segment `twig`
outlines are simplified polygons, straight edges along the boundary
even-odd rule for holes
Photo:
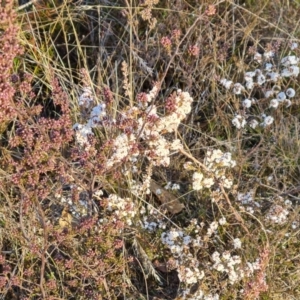
[[[249,234],[250,234],[250,233],[245,225],[244,221],[241,216],[237,211],[232,205],[227,193],[226,192],[224,189],[223,185],[220,183],[219,182],[219,186],[227,202],[230,207],[236,218],[241,224],[241,225],[245,231]]]
[[[38,0],[33,0],[29,1],[29,2],[22,5],[17,8],[16,9],[17,12],[26,8],[31,5],[36,3]]]
[[[38,198],[37,193],[35,193],[35,202],[37,206],[38,211],[42,227],[43,227],[43,236],[44,240],[42,253],[41,254],[41,261],[40,280],[40,287],[43,298],[43,299],[47,299],[46,297],[46,293],[43,286],[44,282],[45,271],[46,261],[46,254],[48,246],[48,232],[47,225],[45,219],[45,215]]]

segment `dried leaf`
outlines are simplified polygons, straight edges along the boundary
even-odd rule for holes
[[[65,207],[59,220],[59,226],[63,229],[68,228],[70,229],[72,227],[73,219],[72,215],[69,213],[67,208]]]
[[[152,180],[150,184],[150,191],[156,195],[159,200],[168,211],[173,214],[176,214],[180,212],[184,209],[184,205],[171,193],[163,188],[155,182]]]

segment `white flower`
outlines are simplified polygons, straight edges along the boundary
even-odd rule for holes
[[[244,128],[245,124],[246,126],[246,121],[244,117],[238,114],[239,115],[236,115],[232,121],[232,124],[238,129]]]
[[[275,54],[274,51],[270,50],[272,51],[265,52],[263,55],[265,59],[269,59],[273,57],[274,57]]]
[[[254,78],[256,74],[254,73],[256,72],[251,71],[250,72],[246,72],[244,76],[245,81],[253,81],[253,76]]]
[[[235,83],[233,89],[233,93],[237,95],[240,94],[241,94],[244,89],[243,85],[239,83]]]
[[[184,164],[183,166],[185,170],[193,170],[194,169],[193,164],[193,163],[189,161],[185,163]]]
[[[299,67],[295,66],[291,66],[288,68],[286,68],[282,70],[281,75],[283,77],[289,77],[293,76],[297,77],[299,74]]]
[[[265,69],[267,71],[271,71],[272,67],[273,69],[273,64],[269,63],[266,63],[265,66],[264,70]]]
[[[240,239],[239,238],[235,238],[233,241],[234,248],[236,249],[240,249],[241,248],[241,244],[242,244]]]
[[[257,78],[257,83],[260,85],[264,84],[266,81],[266,77],[262,74],[260,75],[258,75]]]
[[[78,103],[80,106],[89,107],[89,106],[94,100],[93,101],[93,96],[92,89],[89,87],[85,87],[84,89],[83,87],[83,92],[80,96],[78,100]]]
[[[195,172],[193,175],[193,179],[192,177],[193,183],[193,189],[197,191],[202,189],[203,187],[202,183],[203,175],[203,174],[199,172]]]
[[[211,178],[207,177],[209,178],[204,178],[202,182],[203,186],[207,188],[209,188],[214,184],[214,180],[215,179]]]
[[[234,182],[230,179],[224,177],[226,176],[222,176],[221,180],[222,179],[221,183],[222,182],[223,187],[228,189],[232,187],[233,183]]]
[[[217,264],[215,264],[214,267],[216,270],[223,273],[225,270],[225,268],[223,264],[219,263]]]
[[[91,128],[88,124],[86,125],[84,125],[76,123],[73,127],[73,128],[75,131],[75,135],[77,143],[81,146],[81,147],[85,145],[85,149],[86,151],[89,150],[90,146],[90,144],[88,138],[89,136],[94,135]]]
[[[147,94],[147,101],[150,102],[157,96],[158,90],[158,88],[155,84],[151,91]]]
[[[225,225],[226,223],[227,222],[225,217],[223,217],[219,219],[219,224],[221,225]]]
[[[220,80],[220,82],[226,89],[230,89],[230,88],[233,83],[233,82],[224,78]]]
[[[282,206],[274,204],[275,205],[272,205],[267,215],[266,214],[266,219],[276,224],[284,224],[287,220],[287,216],[289,215],[289,211],[282,207]]]
[[[283,92],[279,92],[281,93],[278,93],[276,98],[277,98],[279,102],[281,102],[285,100],[286,98],[286,94]]]
[[[254,71],[256,76],[262,75],[262,71],[259,69],[255,69],[255,71]]]
[[[260,63],[262,62],[262,55],[260,53],[256,52],[254,56],[254,60],[255,60]]]
[[[279,79],[280,75],[278,72],[270,72],[266,73],[266,81],[271,81],[275,82]]]
[[[183,244],[186,245],[190,244],[192,242],[192,238],[191,237],[187,235],[188,236],[184,236],[183,239]]]
[[[249,122],[249,126],[253,129],[255,129],[259,123],[257,120],[253,119]]]
[[[293,42],[290,47],[291,50],[294,50],[298,48],[298,44],[299,43]]]
[[[213,221],[209,226],[209,230],[214,231],[216,231],[218,227],[218,223],[215,221]]]
[[[244,205],[251,204],[249,203],[253,202],[253,196],[251,192],[247,192],[249,193],[238,193],[237,197],[237,201],[239,201]]]
[[[92,109],[92,110],[88,124],[92,128],[97,126],[101,121],[104,116],[106,116],[106,112],[105,109],[106,105],[105,104],[101,104],[96,106]]]
[[[290,98],[294,97],[295,95],[295,90],[292,88],[288,88],[285,93],[286,93],[286,95]]]
[[[212,256],[211,257],[213,261],[219,263],[217,262],[221,262],[220,257],[220,253],[216,251],[212,254]]]
[[[266,116],[264,119],[263,123],[260,124],[264,127],[266,127],[272,124],[274,120],[275,119],[271,116]]]
[[[242,105],[246,108],[250,108],[252,104],[252,101],[251,100],[247,98],[248,99],[243,100]]]
[[[293,203],[288,199],[284,201],[284,203],[286,206],[290,206],[291,207]]]
[[[278,99],[272,99],[270,102],[270,106],[269,107],[277,108],[279,104],[279,103]]]
[[[230,260],[231,258],[231,256],[230,252],[226,251],[222,254],[222,258],[225,260]]]
[[[180,190],[180,185],[175,183],[174,183],[171,188],[173,190]]]
[[[237,164],[236,163],[233,159],[232,161],[232,156],[230,152],[223,153],[222,151],[218,149],[219,150],[213,150],[212,155],[210,159],[210,160],[214,161],[213,160],[219,165],[223,167],[233,167]],[[208,159],[207,161],[209,161]]]
[[[161,189],[157,189],[155,192],[157,196],[158,195],[162,194],[162,193]]]
[[[265,97],[267,98],[271,97],[274,93],[274,91],[273,90],[269,90],[265,92]]]
[[[252,90],[254,86],[254,84],[253,80],[250,80],[246,82],[246,85],[245,85],[248,90]]]
[[[296,229],[299,227],[299,223],[297,221],[293,221],[291,225],[291,228],[295,230]]]
[[[281,64],[282,65],[286,67],[290,66],[291,65],[295,65],[299,62],[299,58],[293,55],[291,56],[287,56],[283,58],[282,57]]]
[[[172,143],[170,147],[171,150],[173,150],[177,151],[183,148],[183,146],[180,140],[179,139],[175,139]]]

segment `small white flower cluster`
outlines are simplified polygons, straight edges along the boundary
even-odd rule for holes
[[[243,206],[244,207],[240,207],[243,211],[244,209],[248,212],[252,214],[254,214],[257,209],[260,209],[261,205],[253,199],[253,193],[251,190],[250,192],[243,194],[245,193],[238,193],[237,196],[237,201],[241,203]]]
[[[233,245],[235,249],[240,249],[242,245],[242,244],[241,240],[239,238],[235,238],[233,241]]]
[[[245,274],[243,270],[240,265],[242,261],[241,260],[240,256],[236,255],[231,256],[231,255],[229,251],[225,251],[221,256],[219,252],[215,251],[212,255],[212,260],[214,263],[212,267],[214,269],[222,273],[227,273],[228,275],[229,281],[232,285],[233,284],[244,278]]]
[[[246,262],[246,272],[248,276],[254,274],[254,272],[260,270],[260,260],[258,257],[255,262],[251,263],[250,262]]]
[[[84,87],[82,91],[82,94],[79,96],[78,101],[79,106],[85,108],[90,108],[92,104],[93,106],[94,100],[94,98],[92,90],[90,87]]]
[[[136,137],[132,134],[128,135],[123,133],[116,137],[113,142],[113,153],[111,157],[106,161],[106,167],[109,168],[113,167],[116,164],[122,162],[122,160],[126,158],[130,155],[131,159],[132,157],[137,158],[139,154],[138,150],[135,148],[136,149],[135,153],[132,152],[136,139]]]
[[[247,123],[245,117],[239,114],[238,114],[233,118],[232,123],[237,129],[239,129],[244,128]]]
[[[281,225],[287,222],[287,218],[289,214],[289,211],[282,206],[281,205],[273,204],[270,208],[266,216],[266,220],[269,221],[274,224],[278,224]]]
[[[295,95],[296,93],[294,89],[290,87],[283,91],[279,84],[282,83],[282,79],[290,77],[298,77],[300,70],[299,65],[300,59],[294,55],[289,55],[282,58],[278,67],[271,62],[275,55],[274,51],[265,51],[264,54],[257,53],[253,56],[255,61],[262,65],[261,69],[256,69],[253,71],[249,71],[244,74],[244,78],[245,84],[243,85],[224,78],[220,80],[220,84],[224,86],[227,90],[231,89],[234,95],[249,94],[256,87],[260,87],[264,92],[266,98],[273,97],[270,101],[269,108],[276,109],[281,103],[285,103],[286,107],[288,107],[292,104],[291,100]],[[272,124],[274,120],[273,117],[262,114],[263,122],[259,122],[252,119],[247,122],[246,117],[237,112],[232,121],[232,123],[238,130],[243,128],[248,124],[252,129],[259,125],[265,128]],[[241,101],[244,109],[249,109],[254,104],[260,102],[257,100],[248,97]],[[298,45],[291,46],[291,50],[294,50]]]
[[[274,204],[269,208],[268,212],[265,217],[265,220],[271,223],[281,225],[286,223],[288,219],[289,212],[289,208],[291,208],[292,204],[290,200],[283,201],[283,197],[279,197],[279,201],[283,204]],[[253,196],[253,192],[249,192],[244,194],[242,193],[238,193],[237,198],[236,200],[244,206],[239,209],[245,210],[253,215],[258,212],[261,212],[261,204],[256,201],[254,201]]]
[[[145,122],[144,118],[139,118],[138,121],[139,126],[137,132],[146,143],[148,145],[148,149],[144,153],[144,157],[151,157],[151,161],[154,166],[162,165],[164,166],[168,166],[170,162],[170,150],[176,151],[183,147],[178,139],[171,142],[167,141],[161,134],[175,132],[182,121],[191,110],[191,105],[193,101],[189,94],[189,93],[178,90],[174,99],[174,109],[171,113],[161,117],[157,113],[157,109],[156,105],[150,103],[146,110],[148,116],[157,120],[154,124],[150,122]]]
[[[248,108],[249,108],[253,105],[251,104],[254,104],[256,103],[255,99],[251,98],[249,98],[251,99],[247,98],[243,100],[242,103],[243,107]]]
[[[173,183],[173,184],[170,182],[168,182],[166,186],[164,188],[167,190],[178,190],[180,189],[180,185],[176,183]]]
[[[229,251],[226,251],[221,254],[216,250],[211,257],[213,264],[211,267],[221,273],[226,273],[228,276],[230,284],[233,284],[238,282],[244,278],[253,275],[254,271],[259,269],[259,259],[254,263],[247,262],[245,267],[243,266],[242,261],[240,256],[236,255],[231,255]],[[217,236],[218,232],[217,231],[219,224],[222,225],[226,224],[226,218],[222,217],[219,221],[213,221],[209,226],[206,234],[203,240],[206,242],[214,236]],[[233,243],[234,249],[241,249],[242,243],[239,238],[234,238]],[[207,299],[201,297],[198,299]],[[204,273],[202,277],[206,276]],[[169,243],[171,241],[166,241]]]
[[[161,237],[163,244],[167,245],[167,247],[171,250],[172,254],[176,257],[180,256],[183,251],[185,246],[188,246],[191,242],[192,238],[188,235],[185,235],[185,234],[182,230],[174,228],[173,227],[170,231],[164,232],[162,233]]]
[[[264,114],[262,115],[263,119],[263,122],[261,124],[262,127],[266,127],[272,124],[274,120],[275,119],[271,116],[267,116]]]
[[[147,206],[147,210],[143,206],[139,213],[142,215],[140,222],[142,228],[148,231],[153,232],[157,230],[158,229],[164,229],[166,228],[166,224],[165,219],[163,214],[152,206],[153,205],[148,204]],[[146,213],[147,212],[147,215],[145,215]]]
[[[231,188],[233,184],[233,180],[231,178],[227,178],[226,173],[226,168],[232,168],[237,164],[232,158],[230,152],[224,153],[220,150],[208,150],[206,156],[204,160],[204,164],[208,170],[205,175],[201,172],[195,172],[192,179],[193,181],[193,189],[197,191],[201,190],[204,188],[210,188],[214,184],[216,179],[226,188]]]
[[[147,95],[147,102],[150,103],[157,97],[159,90],[158,86],[154,85],[152,89]]]
[[[191,110],[191,105],[193,100],[190,96],[189,93],[178,90],[174,99],[174,111],[171,113],[164,116],[158,116],[156,105],[152,103],[157,94],[157,88],[156,86],[146,95],[147,103],[140,103],[139,107],[135,106],[123,112],[122,113],[123,119],[134,120],[137,124],[137,129],[133,129],[130,135],[126,138],[124,132],[120,137],[115,138],[114,143],[114,152],[107,162],[107,168],[110,168],[130,155],[134,156],[135,162],[139,156],[145,157],[150,161],[153,166],[168,166],[170,163],[170,159],[171,151],[177,151],[183,147],[179,139],[168,141],[162,134],[175,132],[175,131],[182,121]],[[143,151],[139,151],[137,145],[141,139],[143,142]]]
[[[233,84],[233,81],[225,79],[226,78],[224,78],[220,80],[220,82],[226,89],[230,89]]]
[[[277,97],[270,100],[270,106],[268,107],[272,108],[271,107],[275,109],[279,106],[280,103],[286,103],[286,107],[288,107],[291,105],[291,101],[290,99],[294,97],[296,93],[294,89],[292,88],[288,88],[284,93],[283,91],[275,92],[273,91],[276,90],[276,86],[274,90],[274,88],[271,90],[266,91],[265,95],[267,99],[268,98],[275,95]]]
[[[261,54],[257,52],[255,53],[253,58],[255,58],[253,59],[259,63],[262,63],[264,59],[266,61],[267,61],[274,57],[275,54],[274,51],[270,50],[271,51],[265,51],[264,54]]]
[[[219,222],[220,225],[224,225],[228,222],[227,221],[225,217],[221,217],[223,218],[220,218],[218,222]]]
[[[162,243],[168,247],[171,251],[176,261],[179,280],[187,285],[191,285],[196,283],[204,277],[204,271],[200,271],[199,267],[199,263],[198,259],[193,256],[188,249],[192,246],[193,239],[191,236],[187,235],[181,230],[176,228],[172,228],[171,230],[162,233],[161,237]]]
[[[112,214],[116,216],[116,219],[120,219],[126,222],[128,226],[133,224],[133,220],[137,213],[135,206],[131,198],[124,198],[124,199],[115,194],[110,194],[107,200],[107,208]]]
[[[130,188],[130,192],[134,195],[138,197],[140,197],[145,194],[150,194],[151,190],[150,192],[151,173],[150,176],[143,176],[143,182],[138,182],[134,180],[130,180],[129,182]]]
[[[282,59],[281,61],[281,65],[283,68],[280,75],[283,77],[293,77],[291,76],[297,77],[299,74],[299,68],[297,65],[299,62],[299,58],[293,55],[289,56],[287,56]]]
[[[295,77],[299,75],[299,68],[297,65],[299,62],[299,58],[294,55],[288,55],[281,59],[280,66],[280,71],[278,72],[271,72],[275,68],[273,64],[265,61],[270,61],[270,59],[274,57],[275,53],[271,51],[269,52],[265,52],[263,56],[257,52],[254,56],[254,60],[255,60],[259,63],[265,62],[264,70],[268,72],[264,75],[261,72],[261,70],[255,70],[253,75],[252,76],[251,72],[247,72],[251,78],[252,77],[262,75],[264,78],[262,84],[267,81],[276,81],[281,77],[290,77],[295,76]],[[295,47],[291,47],[291,51],[295,49]],[[248,81],[251,81],[250,77]],[[265,53],[269,54],[271,55],[265,55],[267,54]]]
[[[87,151],[90,149],[90,144],[88,138],[89,136],[93,135],[92,128],[89,126],[76,123],[73,127],[74,131],[75,129],[75,134],[76,142]]]
[[[200,284],[205,278],[205,270],[200,270],[199,260],[193,255],[191,250],[192,248],[195,252],[215,236],[219,236],[217,230],[219,226],[226,224],[226,218],[222,217],[218,221],[214,221],[210,223],[202,240],[200,233],[204,228],[204,223],[198,224],[196,219],[193,219],[187,229],[197,235],[195,239],[180,229],[172,228],[168,231],[162,233],[161,238],[163,244],[169,248],[173,256],[180,281],[186,289],[181,292],[182,299],[197,299],[201,300],[208,299],[219,299],[219,294],[206,294],[199,288],[196,293],[193,293],[191,298],[190,288],[195,284]],[[238,283],[242,280],[247,277],[253,276],[254,272],[260,268],[259,258],[253,263],[248,262],[242,263],[241,257],[237,255],[233,255],[228,251],[221,253],[216,251],[211,255],[212,263],[208,264],[215,270],[223,274],[227,274],[229,283],[232,284]],[[234,249],[242,249],[242,241],[238,238],[234,238],[232,242]],[[197,238],[198,242],[194,243]]]
[[[214,221],[210,223],[208,230],[207,229],[206,237],[210,237],[217,232],[217,230],[219,226],[218,222]]]
[[[182,282],[189,286],[196,283],[200,280],[204,278],[204,271],[200,271],[198,267],[199,266],[199,262],[195,259],[191,257],[190,256],[189,261],[185,260],[185,265],[180,265],[177,270],[178,271],[178,275],[180,282]],[[189,267],[186,266],[190,265],[189,266]]]
[[[199,172],[195,172],[193,175],[192,179],[193,181],[193,189],[197,191],[202,189],[205,188],[210,188],[214,183],[214,178],[212,177],[204,178],[204,177],[203,173]]]
[[[206,157],[204,161],[204,163],[209,169],[213,171],[217,171],[220,167],[223,167],[232,168],[236,166],[236,162],[233,160],[232,159],[231,153],[228,152],[224,153],[220,150],[219,149],[215,150],[211,150],[207,151]]]
[[[76,123],[73,127],[76,133],[75,134],[76,142],[87,151],[91,148],[89,142],[88,137],[94,135],[92,129],[93,128],[99,126],[103,117],[106,116],[105,105],[104,103],[100,104],[90,109],[94,102],[92,91],[90,87],[85,87],[82,94],[79,96],[78,103],[81,109],[86,110],[91,110],[90,116],[88,120],[85,124],[80,124]]]
[[[299,229],[300,223],[298,220],[296,220],[292,222],[291,227],[293,230]]]
[[[237,114],[232,120],[232,124],[238,129],[244,128],[247,124],[245,117],[239,114]],[[274,120],[275,119],[271,116],[268,116],[264,114],[262,114],[263,122],[262,122],[259,124],[263,127],[266,127],[272,124]],[[249,121],[248,124],[251,128],[255,129],[259,123],[258,121],[254,119],[253,119]]]

